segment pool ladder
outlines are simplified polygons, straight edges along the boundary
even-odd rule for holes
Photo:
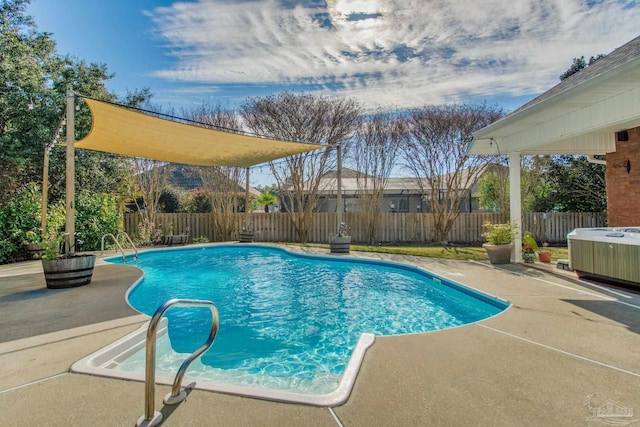
[[[115,236],[111,233],[107,233],[102,236],[101,245],[101,256],[104,251],[104,245],[106,237],[111,237],[116,246],[122,254],[124,262],[126,259],[126,255],[124,250],[118,241],[117,237]],[[138,258],[138,251],[136,247],[130,237],[126,232],[122,231],[116,236],[124,236],[135,252],[134,256],[137,261]]]
[[[212,317],[212,325],[210,333],[205,343],[187,358],[179,368],[174,379],[171,393],[167,394],[163,400],[165,404],[170,405],[178,404],[186,398],[187,394],[185,390],[180,390],[182,381],[186,371],[192,362],[210,348],[216,337],[219,325],[219,319],[218,312],[213,302],[205,300],[177,299],[171,299],[162,304],[155,312],[149,324],[146,337],[146,359],[145,382],[145,414],[138,419],[136,426],[141,427],[152,427],[158,425],[162,420],[162,414],[155,410],[155,370],[156,348],[156,331],[161,318],[167,310],[173,306],[180,307],[206,307],[210,309]]]

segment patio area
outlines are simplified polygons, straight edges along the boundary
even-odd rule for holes
[[[584,426],[598,422],[639,420],[640,405],[640,294],[578,280],[572,273],[550,268],[546,270],[515,263],[496,268],[488,263],[353,252],[350,256],[390,260],[415,266],[511,302],[512,306],[500,315],[475,324],[431,333],[378,338],[367,352],[349,400],[342,406],[326,408],[271,402],[192,389],[186,401],[176,407],[164,406],[161,398],[170,391],[168,386],[156,386],[156,410],[163,412],[165,426],[350,426],[437,425],[538,426],[543,425]],[[61,425],[132,426],[144,412],[144,383],[69,373],[70,364],[138,328],[147,318],[128,307],[124,292],[140,277],[140,270],[129,266],[108,265],[99,259],[91,285],[67,290],[46,290],[39,260],[0,266],[0,415],[0,425]],[[327,249],[287,246],[291,250],[320,254],[328,253]]]

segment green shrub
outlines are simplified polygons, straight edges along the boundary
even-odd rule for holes
[[[194,243],[209,243],[209,238],[206,236],[200,236],[195,238],[191,241]]]
[[[61,252],[61,247],[64,241],[64,235],[60,233],[51,233],[48,238],[41,242],[44,252],[41,256],[44,260],[45,259],[51,260],[56,259],[60,256]]]
[[[143,220],[142,222],[138,223],[136,233],[133,239],[136,246],[151,246],[160,240],[163,234],[161,229],[157,228],[155,224],[147,221],[148,220]]]
[[[23,245],[27,243],[34,243],[40,240],[41,232],[41,209],[42,197],[38,184],[30,183],[15,192],[4,205],[0,206],[0,264],[17,260],[25,256]],[[79,239],[83,241],[82,247],[73,250],[95,251],[100,249],[101,239],[104,234],[109,233],[116,235],[123,227],[123,216],[115,195],[104,193],[93,194],[85,190],[79,193],[76,203],[76,230]],[[66,222],[65,205],[63,199],[48,205],[47,220],[47,235],[57,237],[63,233]]]
[[[167,186],[163,188],[158,201],[158,208],[160,212],[167,213],[175,213],[181,211],[180,196],[179,191],[171,187]]]
[[[123,229],[123,215],[115,195],[104,193],[96,193],[92,194],[87,191],[81,191],[77,198],[76,207],[76,230],[77,238],[83,242],[80,248],[75,248],[76,251],[95,251],[101,249],[101,240],[103,235],[111,233],[115,236],[119,231]]]
[[[0,251],[0,263],[4,263],[14,261],[24,256],[23,244],[28,241],[33,240],[28,237],[32,234],[39,236],[41,232],[40,228],[41,224],[41,197],[38,185],[34,183],[30,183],[25,186],[17,190],[12,196],[8,198],[6,203],[0,207]]]
[[[514,224],[509,223],[499,224],[493,224],[489,222],[485,222],[483,226],[487,231],[482,235],[486,238],[488,244],[493,245],[507,244],[512,243],[515,238],[516,229]]]
[[[211,202],[208,197],[205,191],[200,189],[196,189],[191,191],[184,194],[182,203],[184,212],[195,213],[210,213],[212,210]]]
[[[47,212],[47,234],[51,234],[53,232],[61,233],[64,231],[66,223],[66,212],[65,203],[62,199],[52,204],[49,204]]]

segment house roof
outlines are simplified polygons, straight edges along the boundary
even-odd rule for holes
[[[203,181],[195,167],[193,166],[178,164],[168,164],[160,166],[160,168],[169,168],[169,175],[166,182],[171,186],[185,190],[191,190],[203,188]],[[261,192],[250,185],[249,189],[249,193],[255,197],[260,196]],[[244,185],[238,182],[237,191],[243,193],[246,191]]]
[[[416,178],[388,178],[385,187],[384,194],[420,194],[420,187]],[[337,190],[337,181],[334,175],[330,177],[322,177],[318,189],[318,195],[335,195]],[[342,190],[344,195],[353,195],[358,193],[359,186],[357,178],[342,178]]]
[[[467,154],[508,154],[512,153],[531,154],[602,154],[615,151],[615,132],[640,126],[640,35],[582,70],[566,79],[505,117],[474,133],[474,141]]]
[[[387,179],[384,192],[386,194],[421,194],[419,179],[412,177],[391,177]],[[364,176],[365,174],[354,170],[343,168],[342,183],[343,194],[357,194],[359,188],[357,179],[358,175]],[[319,190],[317,194],[322,195],[335,194],[337,189],[337,171],[329,171],[320,178]],[[458,180],[461,184],[458,188],[465,189],[469,189],[480,177],[475,169],[472,171],[467,168],[458,172]],[[440,181],[443,185],[444,190],[451,174],[447,174],[442,176]],[[424,187],[429,188],[430,183],[424,182]],[[498,164],[493,167],[503,167]]]

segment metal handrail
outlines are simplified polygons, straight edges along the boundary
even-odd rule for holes
[[[123,261],[126,261],[126,255],[124,250],[117,240],[117,238],[111,233],[107,233],[102,236],[101,245],[101,250],[100,254],[102,255],[104,250],[104,245],[105,237],[111,237],[119,250],[122,254],[123,258]]]
[[[135,253],[135,258],[137,261],[138,257],[138,251],[135,245],[129,235],[124,231],[120,231],[118,234],[118,237],[122,236],[120,235],[124,236],[133,249]]]
[[[149,427],[158,425],[162,420],[162,413],[155,411],[155,370],[156,348],[156,331],[159,323],[163,315],[170,307],[175,306],[206,307],[210,309],[212,316],[212,327],[209,336],[204,344],[193,353],[183,362],[178,371],[174,380],[171,393],[167,394],[164,399],[164,404],[176,404],[182,401],[187,395],[186,391],[180,391],[182,381],[187,369],[192,362],[203,353],[210,348],[214,341],[219,327],[219,319],[218,312],[213,302],[205,300],[177,299],[171,299],[162,304],[155,312],[149,324],[146,339],[146,360],[145,383],[145,415],[138,420],[137,426],[142,426]]]

